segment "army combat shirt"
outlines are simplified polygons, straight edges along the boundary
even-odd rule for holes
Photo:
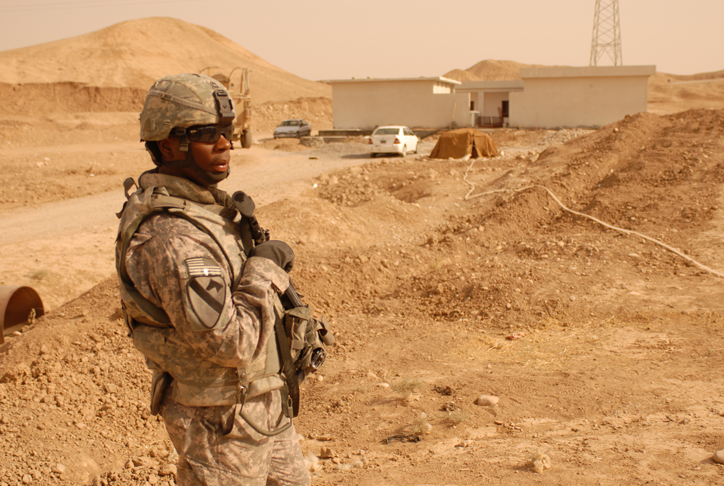
[[[166,211],[152,215],[145,219],[132,238],[125,258],[128,275],[136,288],[146,299],[166,312],[170,320],[171,329],[164,329],[165,339],[184,344],[188,366],[196,366],[211,363],[217,366],[239,369],[247,366],[263,354],[269,340],[274,338],[274,321],[273,306],[277,294],[285,291],[289,284],[288,274],[270,260],[259,257],[245,258],[237,226],[233,221],[235,212],[219,204],[219,189],[208,190],[184,178],[149,172],[140,176],[139,185],[141,190],[161,186],[172,196],[179,197],[205,207],[222,218],[217,228],[225,234],[223,250],[217,240],[191,222]],[[154,357],[146,355],[149,360],[154,361]],[[235,276],[238,284],[234,285]]]

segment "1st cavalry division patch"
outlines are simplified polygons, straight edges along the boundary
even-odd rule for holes
[[[193,312],[198,321],[207,329],[211,329],[215,327],[223,310],[226,297],[227,288],[223,278],[221,269],[217,263],[210,259],[200,257],[186,260],[189,277],[187,288],[187,295]]]

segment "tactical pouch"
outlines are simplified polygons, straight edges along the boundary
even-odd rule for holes
[[[287,311],[284,318],[285,324],[285,329],[290,341],[290,350],[297,371],[302,371],[304,375],[316,372],[324,363],[326,359],[326,346],[333,343],[333,338],[325,318],[317,319],[312,317],[312,309],[308,307],[296,307]]]

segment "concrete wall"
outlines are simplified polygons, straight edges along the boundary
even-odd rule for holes
[[[521,70],[521,77],[524,82],[524,91],[510,93],[510,125],[528,128],[589,127],[599,127],[619,120],[627,115],[647,111],[647,88],[648,78],[655,73],[655,66],[531,68]]]
[[[482,93],[476,92],[478,91],[472,91],[474,92],[470,92],[470,102],[474,102],[474,106],[473,110],[476,111],[480,112],[482,110],[483,106],[483,98]]]
[[[484,95],[484,108],[480,114],[484,116],[495,117],[500,117],[502,113],[498,110],[502,110],[502,101],[509,99],[509,93],[505,92],[486,92]]]
[[[405,125],[411,127],[440,128],[450,127],[452,120],[460,127],[470,126],[469,104],[470,97],[468,93],[459,94],[451,93],[452,87],[448,84],[429,79],[415,80],[383,80],[351,82],[347,80],[339,82],[331,81],[333,89],[333,123],[335,129],[347,129],[351,128],[368,129],[383,125]],[[434,91],[447,91],[448,93],[435,94]]]

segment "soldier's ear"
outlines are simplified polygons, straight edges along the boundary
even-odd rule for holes
[[[163,161],[170,161],[177,160],[180,154],[179,143],[178,139],[172,138],[167,138],[157,142],[158,148],[163,158]]]

